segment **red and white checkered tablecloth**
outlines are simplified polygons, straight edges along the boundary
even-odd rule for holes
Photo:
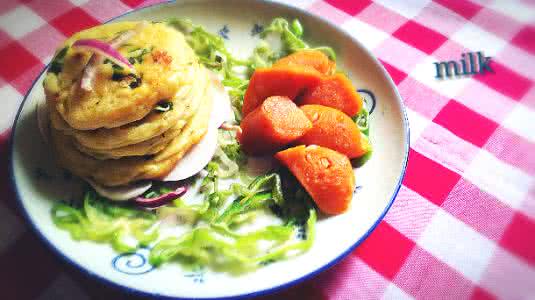
[[[382,62],[393,78],[406,105],[411,128],[411,147],[407,174],[396,200],[386,217],[366,241],[338,265],[312,279],[265,299],[412,299],[535,299],[535,2],[531,0],[520,1],[464,0],[378,0],[373,2],[368,0],[286,0],[332,21],[364,43]],[[158,1],[120,0],[1,0],[0,5],[0,284],[0,299],[123,299],[129,296],[90,279],[63,263],[30,232],[17,210],[8,177],[8,136],[16,111],[32,82],[52,56],[56,46],[72,33],[100,23],[125,12]],[[467,78],[436,81],[432,62],[460,59],[461,52],[480,51],[492,58],[491,65],[495,73]]]

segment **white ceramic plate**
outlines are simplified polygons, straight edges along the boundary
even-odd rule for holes
[[[317,225],[317,233],[314,245],[310,251],[298,257],[268,265],[254,272],[239,276],[211,272],[207,270],[185,271],[177,264],[170,263],[154,270],[146,261],[147,249],[130,255],[118,255],[107,245],[73,241],[67,233],[55,227],[51,220],[50,210],[54,201],[74,197],[78,181],[67,176],[56,167],[47,146],[41,142],[35,117],[37,101],[43,98],[42,75],[37,79],[20,108],[13,131],[12,160],[12,177],[21,207],[29,222],[41,238],[62,257],[89,275],[132,292],[145,295],[175,298],[220,298],[258,295],[289,286],[305,279],[331,266],[353,250],[375,227],[390,207],[400,186],[405,170],[409,143],[408,126],[401,99],[391,79],[375,58],[357,41],[333,25],[303,11],[280,4],[258,1],[179,1],[144,8],[119,17],[114,20],[162,20],[172,17],[187,17],[215,33],[224,28],[228,29],[226,41],[232,52],[244,57],[248,55],[259,38],[251,33],[255,24],[266,25],[273,17],[299,18],[305,29],[306,39],[312,44],[331,45],[338,54],[338,65],[345,70],[358,88],[367,90],[374,94],[377,101],[371,117],[371,139],[374,149],[373,157],[363,167],[356,170],[357,188],[350,210],[341,215],[320,220]]]

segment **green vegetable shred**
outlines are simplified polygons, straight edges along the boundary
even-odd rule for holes
[[[109,243],[117,252],[126,252],[134,250],[142,246],[147,246],[158,238],[158,230],[157,217],[154,213],[146,212],[137,208],[124,205],[104,199],[97,195],[93,190],[86,192],[83,201],[78,207],[60,202],[53,206],[52,213],[52,220],[56,226],[69,232],[72,238],[76,240],[89,240],[102,243]]]
[[[169,101],[165,100],[163,100],[159,102],[158,103],[155,107],[154,110],[158,112],[166,112],[172,110],[173,106],[173,103]]]

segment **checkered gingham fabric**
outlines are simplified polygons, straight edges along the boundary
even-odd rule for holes
[[[495,299],[535,299],[535,2],[531,0],[520,1],[464,0],[378,0],[374,2],[367,0],[286,0],[290,4],[299,6],[333,22],[357,38],[377,56],[393,78],[406,105],[411,129],[411,144],[407,174],[393,207],[367,240],[339,264],[312,279],[265,299]],[[130,10],[151,4],[156,1],[122,0],[1,0],[0,6],[0,134],[0,253],[0,299],[120,299],[131,297],[92,280],[62,262],[38,240],[21,218],[8,177],[8,136],[16,111],[33,80],[50,60],[57,45],[72,33],[100,23]],[[458,59],[462,52],[481,51],[492,58],[493,74],[439,81],[435,80],[433,62]]]

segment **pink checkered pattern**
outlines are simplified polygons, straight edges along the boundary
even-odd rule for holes
[[[339,264],[312,279],[264,299],[506,299],[535,299],[535,1],[451,0],[357,0],[301,0],[294,3],[331,21],[357,38],[377,56],[391,75],[405,101],[411,128],[411,147],[407,174],[395,203],[385,218],[365,242]],[[127,296],[91,280],[59,261],[28,230],[15,206],[15,199],[7,178],[7,146],[10,129],[16,110],[32,81],[50,59],[57,44],[76,31],[101,23],[114,16],[159,1],[123,0],[5,0],[0,2],[0,110],[3,116],[0,120],[0,275],[3,299],[123,299]],[[438,81],[433,78],[432,62],[456,59],[465,51],[482,51],[493,58],[492,66],[496,73],[467,78]]]

